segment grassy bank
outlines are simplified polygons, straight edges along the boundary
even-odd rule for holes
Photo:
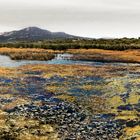
[[[45,60],[49,60],[54,58],[55,56],[53,52],[48,52],[47,50],[41,49],[30,49],[32,48],[28,49],[30,48],[25,49],[17,48],[19,49],[15,48],[0,48],[0,53],[1,55],[5,55],[9,56],[12,60],[41,60],[41,61]]]
[[[118,62],[135,63],[140,63],[140,51],[138,50],[133,50],[117,51],[110,50],[94,49],[71,49],[66,52],[74,54],[72,58],[74,60],[86,60],[91,61],[108,62]]]
[[[73,54],[73,58],[72,56],[71,59],[76,60],[85,60],[90,61],[107,62],[117,62],[134,63],[140,63],[140,51],[138,50],[130,50],[120,51],[112,50],[94,49],[71,49],[60,51],[58,50],[56,51],[48,49],[49,50],[43,49],[25,48],[0,48],[0,54],[2,55],[6,55],[10,57],[11,59],[16,60],[49,60],[54,58],[56,53],[69,53]]]

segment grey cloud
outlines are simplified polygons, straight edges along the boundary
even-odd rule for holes
[[[3,2],[0,1],[0,30],[2,30],[9,27],[14,29],[17,28],[21,28],[27,26],[38,26],[49,29],[53,31],[64,31],[73,34],[94,37],[103,37],[107,36],[114,37],[114,36],[119,37],[127,36],[129,37],[134,36],[136,37],[140,35],[140,30],[139,26],[140,22],[140,10],[139,8],[140,4],[140,0],[81,0],[50,0],[21,0],[13,0],[13,3],[9,2],[12,0],[2,0]]]

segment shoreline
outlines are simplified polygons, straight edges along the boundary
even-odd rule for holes
[[[0,54],[3,55],[9,56],[12,60],[36,60],[45,61],[54,59],[56,54],[70,54],[74,55],[69,58],[70,60],[89,61],[97,62],[110,63],[135,63],[139,64],[140,62],[140,51],[136,50],[118,51],[114,51],[98,49],[71,49],[63,51],[57,51],[42,49],[33,49],[29,48],[25,49],[18,48],[20,49],[14,48],[0,48]]]

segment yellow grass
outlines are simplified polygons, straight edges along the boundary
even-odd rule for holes
[[[130,120],[140,119],[139,118],[137,115],[137,112],[135,111],[123,111],[119,113],[118,113],[116,117],[116,119]]]
[[[57,96],[56,97],[56,98],[64,100],[70,102],[74,102],[76,100],[75,97],[68,95],[59,95]]]
[[[30,100],[29,99],[25,99],[21,97],[20,99],[20,97],[17,99],[12,101],[12,102],[6,104],[1,108],[4,110],[11,109],[19,105],[29,104],[30,102]]]
[[[86,58],[86,54],[88,58],[88,55],[91,55],[91,59],[92,57],[95,58],[101,58],[109,60],[120,60],[125,61],[136,62],[140,62],[140,51],[138,50],[132,50],[118,51],[110,50],[94,49],[71,49],[67,51],[74,54],[84,54],[85,58]]]
[[[124,129],[124,133],[125,132],[122,138],[120,139],[123,140],[130,140],[128,139],[132,140],[130,139],[135,138],[135,140],[140,140],[140,125],[138,125],[134,127],[128,127]]]
[[[55,57],[54,56],[53,54],[55,53],[52,51],[48,51],[44,49],[39,49],[29,48],[23,49],[25,48],[17,48],[19,49],[15,48],[0,48],[0,54],[4,55],[8,55],[11,59],[18,60],[23,60],[21,59],[30,60],[49,60]]]

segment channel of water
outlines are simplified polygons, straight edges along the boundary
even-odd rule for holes
[[[55,58],[51,60],[45,61],[28,60],[11,60],[9,56],[1,55],[0,56],[0,67],[17,67],[28,64],[64,64],[71,65],[69,64],[82,65],[90,65],[94,66],[109,65],[117,65],[115,66],[119,65],[117,66],[122,65],[138,65],[140,64],[124,63],[113,63],[115,62],[111,63],[98,62],[92,61],[81,61],[71,60],[72,54],[68,54],[66,53],[64,54],[56,54]]]

